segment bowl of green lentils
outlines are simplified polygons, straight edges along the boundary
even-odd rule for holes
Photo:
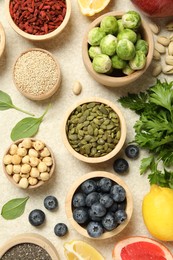
[[[89,163],[99,163],[104,162],[116,156],[123,146],[126,138],[126,123],[124,117],[122,113],[116,105],[108,100],[101,98],[96,97],[92,97],[83,100],[72,106],[67,113],[64,120],[63,125],[63,133],[62,133],[64,144],[69,152],[75,157],[80,160]]]

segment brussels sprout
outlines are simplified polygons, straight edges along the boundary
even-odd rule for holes
[[[122,30],[119,34],[118,32],[117,38],[118,40],[127,39],[132,42],[135,43],[137,39],[137,35],[133,30],[129,29],[126,29]]]
[[[127,63],[125,67],[122,71],[125,75],[129,75],[133,73],[135,71],[132,69],[131,68]]]
[[[147,42],[145,40],[139,39],[136,43],[135,48],[136,46],[136,51],[140,51],[144,52],[145,55],[147,55],[149,46]]]
[[[116,50],[117,54],[119,57],[120,58],[124,60],[130,60],[134,58],[135,54],[135,47],[133,43],[127,39],[123,39],[118,42]]]
[[[118,19],[117,21],[118,25],[118,33],[122,31],[123,29],[124,31],[124,27],[122,23],[122,19]]]
[[[127,28],[131,29],[135,29],[139,28],[139,27],[141,23],[141,18],[139,14],[140,13],[138,13],[135,11],[129,11],[123,15],[122,18],[122,22],[124,27]]]
[[[145,54],[141,51],[136,51],[136,53],[135,57],[131,60],[129,61],[129,65],[131,68],[131,69],[135,70],[139,70],[143,69],[146,63],[146,58]]]
[[[112,63],[112,67],[116,69],[123,69],[126,65],[126,61],[125,61],[118,57],[118,55],[114,55],[114,57],[113,55],[111,59]]]
[[[89,51],[88,49],[88,53],[91,59],[93,59],[96,55],[101,54],[101,50],[99,46],[90,46]]]
[[[101,40],[105,35],[106,37],[106,33],[99,27],[95,27],[91,29],[88,34],[88,43],[93,46],[99,45]]]
[[[96,55],[94,58],[92,63],[93,67],[94,70],[99,73],[106,73],[110,71],[112,66],[112,64],[111,60],[109,56],[105,54],[98,54],[100,55]]]
[[[118,26],[117,19],[113,16],[105,16],[102,20],[100,26],[101,29],[107,34],[115,34],[118,30]]]
[[[106,35],[104,38],[103,37],[100,43],[101,52],[104,54],[106,54],[110,56],[112,56],[116,51],[117,42],[117,38],[111,34]]]

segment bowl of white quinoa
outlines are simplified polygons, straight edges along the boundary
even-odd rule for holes
[[[32,100],[44,100],[51,97],[52,95],[56,93],[60,86],[61,82],[61,75],[60,66],[58,62],[51,53],[43,49],[37,48],[32,48],[22,53],[17,59],[14,65],[13,72],[13,80],[16,87],[19,91],[22,94],[26,97]]]

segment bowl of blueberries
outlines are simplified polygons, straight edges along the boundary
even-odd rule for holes
[[[72,185],[67,195],[66,200],[66,214],[69,220],[77,232],[84,236],[88,238],[97,239],[105,239],[110,238],[118,234],[126,227],[130,220],[132,215],[133,209],[133,201],[131,193],[127,185],[122,179],[115,175],[111,173],[103,171],[94,171],[84,175],[76,180]]]

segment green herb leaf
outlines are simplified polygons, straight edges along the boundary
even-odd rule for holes
[[[151,157],[144,158],[141,160],[140,173],[141,174],[145,173],[149,168],[150,167],[152,162],[153,162],[153,156],[149,156]]]
[[[1,214],[4,219],[9,220],[15,219],[21,216],[24,212],[26,203],[29,198],[29,196],[26,196],[28,197],[20,198],[13,199],[7,202],[2,208]]]
[[[16,109],[17,110],[24,113],[29,115],[34,116],[34,115],[24,110],[19,108],[14,105],[10,96],[6,93],[2,91],[0,91],[0,110]]]
[[[40,125],[42,121],[50,106],[48,106],[42,116],[38,118],[28,117],[23,119],[16,124],[12,130],[11,135],[11,139],[14,141],[19,140],[17,139],[32,137],[38,132],[39,128]]]

